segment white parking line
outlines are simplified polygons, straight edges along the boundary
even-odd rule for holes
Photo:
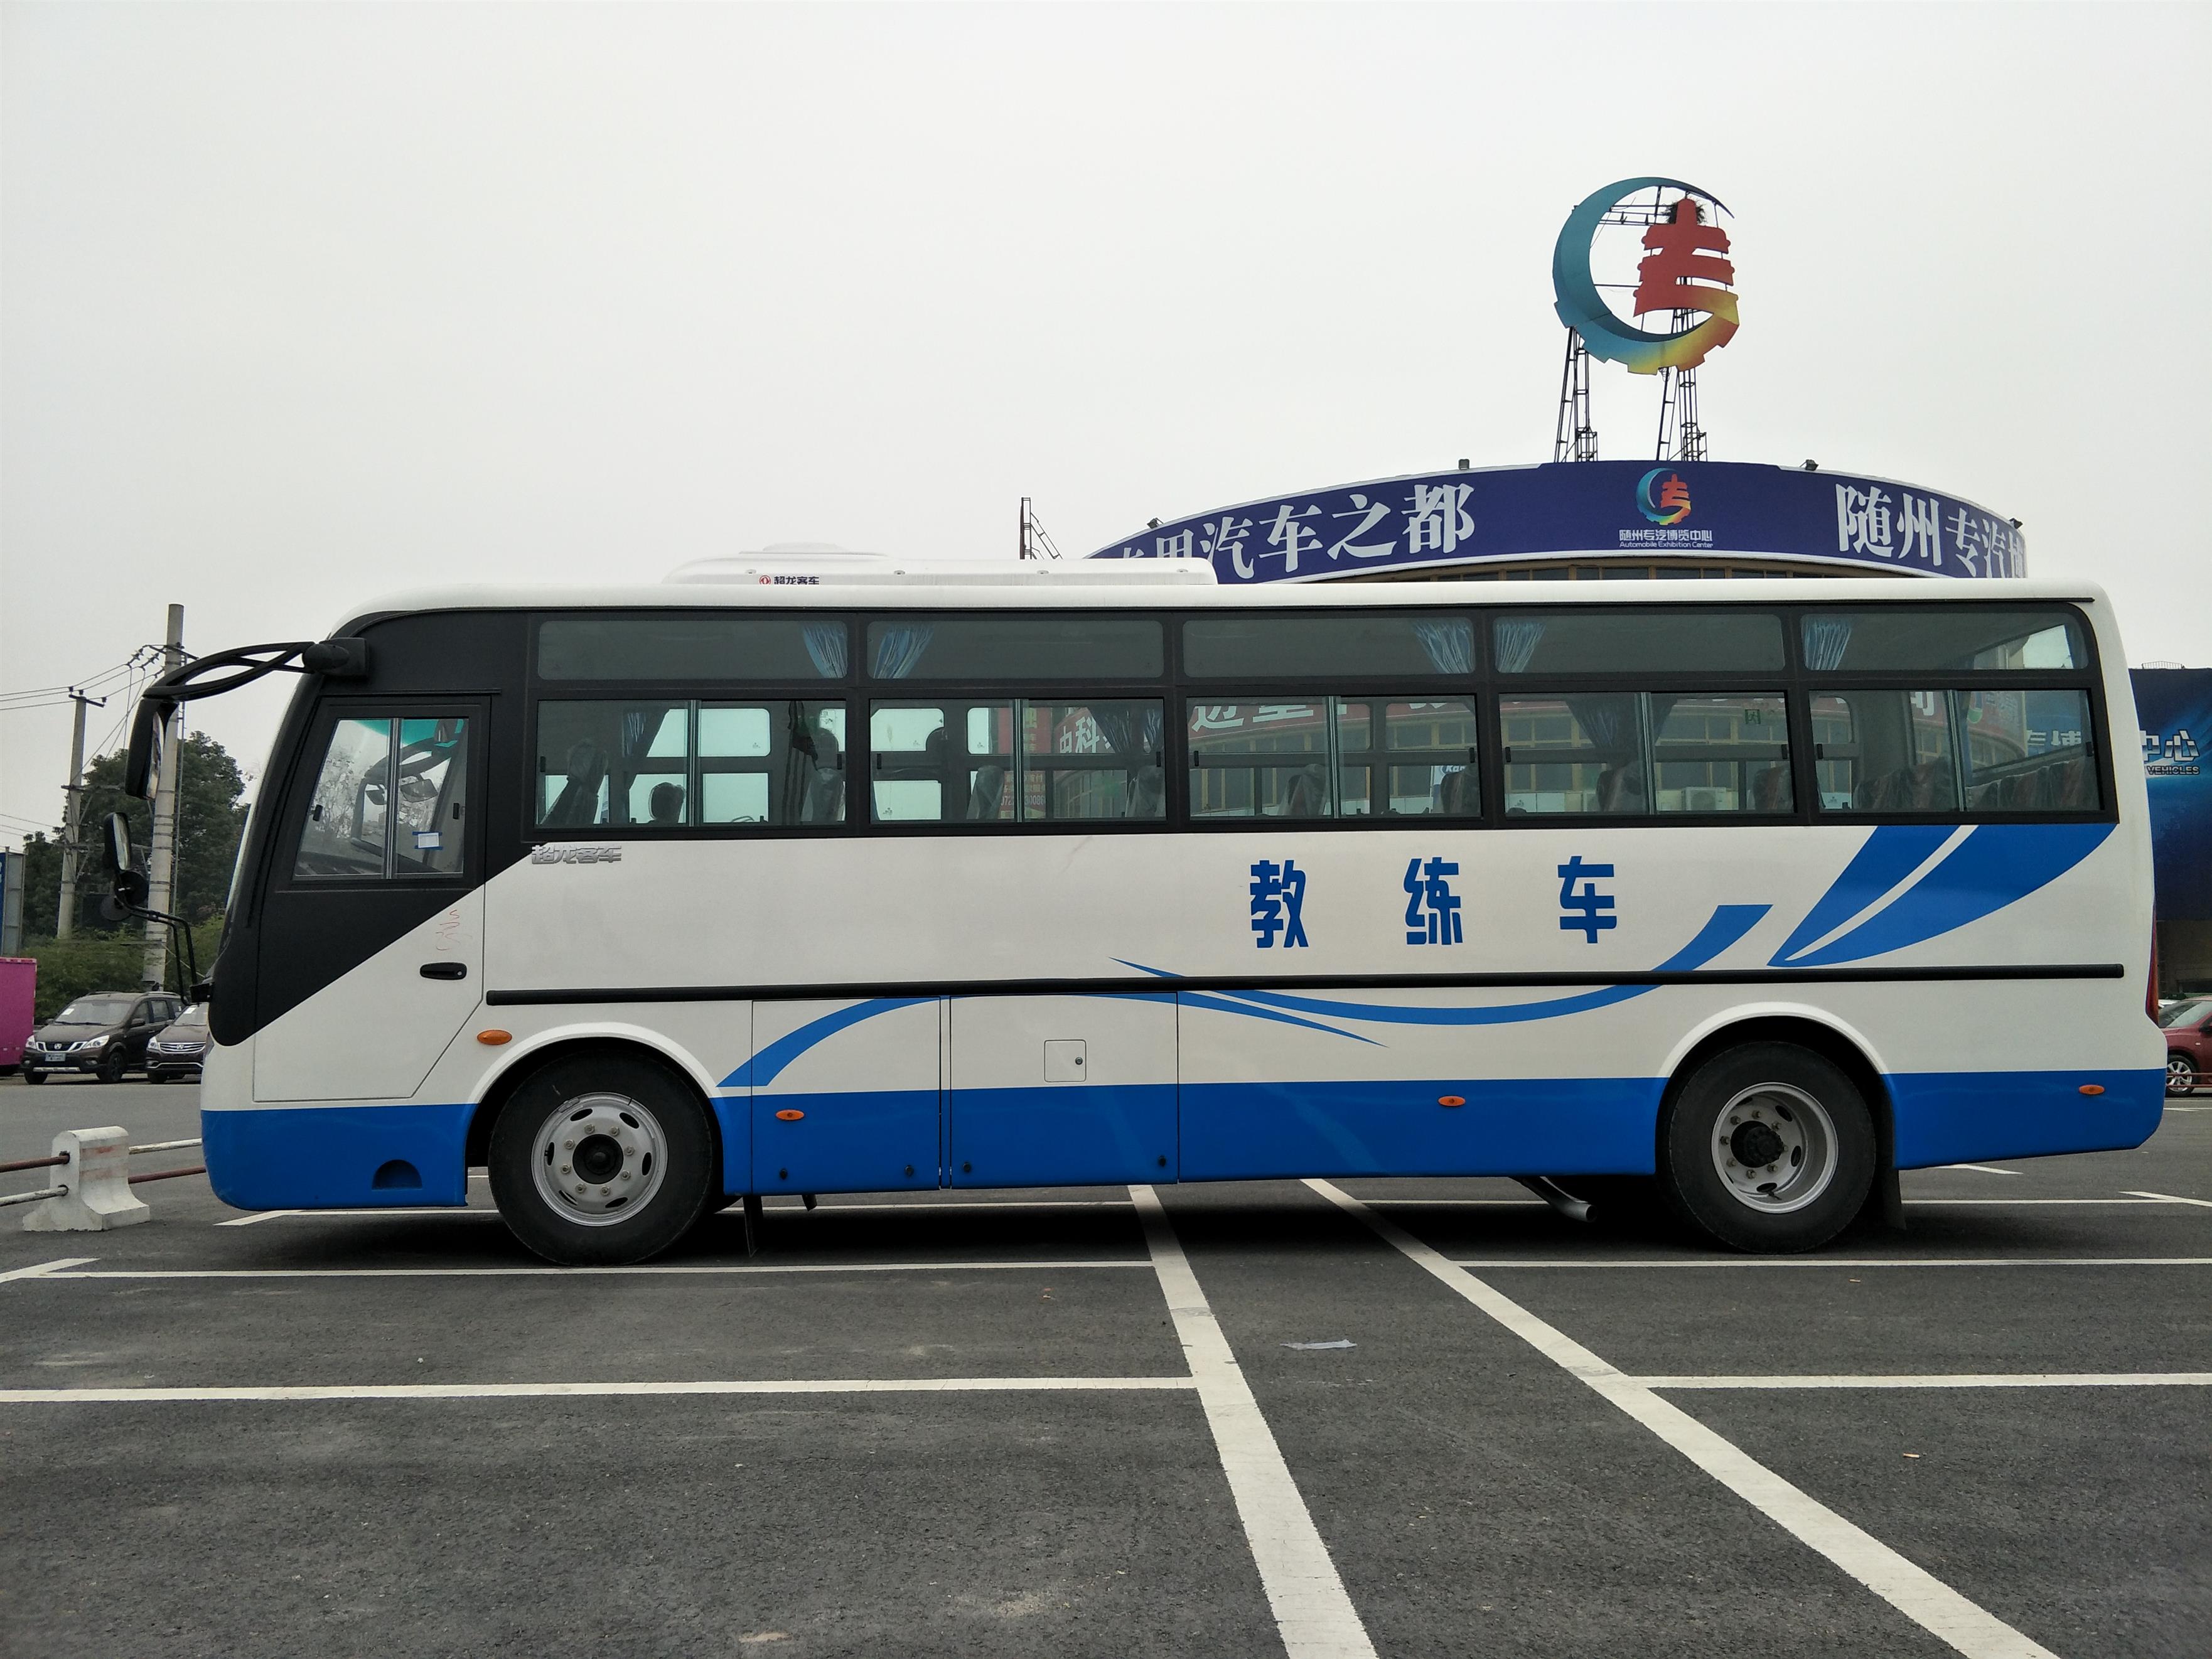
[[[1880,1540],[1798,1489],[1679,1407],[1660,1397],[1641,1379],[1629,1376],[1329,1182],[1316,1180],[1304,1184],[1369,1228],[1437,1279],[1558,1364],[1818,1553],[1969,1659],[2056,1659],[2050,1652]]]
[[[824,1273],[1146,1269],[1152,1265],[1146,1260],[1093,1260],[915,1262],[678,1264],[563,1267],[549,1266],[365,1268],[119,1269],[75,1272],[55,1267],[21,1275],[53,1280],[122,1279],[140,1280],[193,1280],[322,1279],[564,1277],[605,1275],[684,1276],[729,1276]]]
[[[89,1263],[97,1258],[63,1258],[33,1266],[27,1266],[0,1273],[0,1283],[46,1277],[66,1269]]]
[[[1947,1267],[2129,1267],[2212,1266],[2212,1257],[2155,1258],[1850,1258],[1813,1256],[1770,1257],[1729,1256],[1702,1258],[1569,1258],[1564,1259],[1454,1258],[1454,1265],[1462,1267],[1504,1270],[1527,1268],[1559,1269],[1601,1268],[1772,1269]]]
[[[2212,1372],[2161,1373],[1735,1376],[1638,1376],[1629,1380],[1644,1388],[1668,1390],[1917,1389],[2212,1387]]]
[[[1934,1166],[1941,1169],[1966,1170],[2006,1176],[2017,1176],[2024,1172],[1972,1163],[1960,1163]]]
[[[1903,1201],[1909,1206],[1946,1207],[1978,1206],[1990,1207],[2063,1206],[2147,1207],[2163,1203],[2190,1203],[2202,1200],[2171,1200],[2154,1194],[2136,1194],[2128,1196],[2108,1198],[1908,1198]]]
[[[1143,1224],[1155,1272],[1186,1356],[1279,1634],[1291,1659],[1374,1659],[1375,1650],[1248,1383],[1152,1187],[1131,1186],[1130,1192]]]
[[[0,1389],[0,1405],[94,1404],[344,1401],[413,1401],[574,1397],[944,1393],[1182,1391],[1199,1386],[1188,1377],[1039,1376],[902,1379],[731,1380],[670,1382],[324,1385],[49,1389]]]
[[[2166,1203],[2212,1208],[2212,1200],[2153,1193],[2133,1193],[2130,1195],[2137,1199]]]

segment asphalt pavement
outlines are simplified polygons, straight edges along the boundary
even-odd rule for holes
[[[29,1234],[0,1213],[0,1653],[70,1655],[1178,1655],[2189,1656],[2212,1644],[2212,1097],[2179,1103],[2140,1151],[1909,1174],[1905,1232],[1863,1228],[1810,1259],[1728,1256],[1635,1217],[1577,1225],[1501,1181],[1354,1182],[825,1199],[817,1212],[772,1204],[752,1255],[733,1211],[639,1270],[550,1270],[509,1239],[477,1179],[465,1211],[242,1216],[193,1177],[141,1186],[154,1220],[105,1234]],[[0,1161],[43,1154],[56,1128],[118,1123],[143,1142],[196,1133],[194,1087],[0,1083]]]

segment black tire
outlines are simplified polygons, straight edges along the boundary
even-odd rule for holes
[[[492,1131],[489,1158],[490,1188],[503,1219],[522,1244],[549,1261],[572,1266],[623,1265],[645,1261],[678,1242],[721,1192],[714,1132],[706,1108],[690,1082],[662,1064],[616,1054],[583,1054],[550,1060],[527,1076],[507,1099]],[[580,1126],[576,1140],[562,1135],[571,1125]]]
[[[26,1069],[22,1075],[27,1085],[43,1085],[46,1080],[47,1073],[42,1071]]]
[[[2185,1097],[2192,1093],[2197,1083],[2197,1074],[2193,1063],[2187,1055],[2172,1052],[2167,1060],[2166,1092],[2171,1096]]]
[[[1877,1171],[1877,1144],[1872,1115],[1858,1089],[1841,1069],[1819,1054],[1790,1043],[1747,1042],[1702,1062],[1674,1093],[1659,1127],[1659,1183],[1669,1206],[1680,1218],[1717,1242],[1748,1253],[1796,1253],[1814,1250],[1836,1237],[1861,1212]]]
[[[101,1059],[95,1067],[95,1074],[101,1084],[114,1085],[123,1081],[126,1067],[120,1053],[112,1053]]]

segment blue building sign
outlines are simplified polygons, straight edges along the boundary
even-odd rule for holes
[[[1457,471],[1279,495],[1155,526],[1091,555],[1101,558],[1206,558],[1223,585],[1349,577],[1407,568],[1469,567],[1544,556],[1635,557],[1651,562],[1751,557],[1852,566],[1867,572],[1966,578],[2025,575],[2025,544],[2016,524],[1970,501],[1895,481],[1747,463],[1561,462],[1526,467]]]
[[[2212,921],[2212,670],[2130,670],[2148,792],[2155,880],[2155,915],[2159,921]]]

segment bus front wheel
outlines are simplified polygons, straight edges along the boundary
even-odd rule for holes
[[[1858,1090],[1841,1069],[1813,1051],[1784,1042],[1753,1042],[1724,1051],[1703,1062],[1676,1092],[1660,1129],[1661,1183],[1670,1206],[1683,1220],[1721,1243],[1748,1252],[1789,1253],[1812,1250],[1832,1239],[1860,1212],[1876,1174],[1877,1148],[1872,1115]]]
[[[492,1191],[502,1218],[521,1243],[542,1257],[565,1265],[623,1265],[647,1260],[682,1238],[718,1191],[712,1130],[705,1110],[689,1085],[656,1064],[605,1055],[580,1055],[551,1060],[526,1079],[509,1098],[493,1128],[489,1160]]]

